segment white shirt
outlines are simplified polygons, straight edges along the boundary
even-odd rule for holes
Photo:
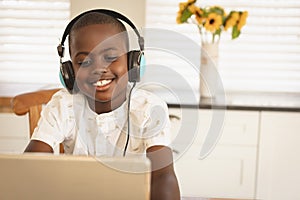
[[[127,113],[128,99],[119,107],[111,112],[105,113],[99,115],[91,110],[85,97],[81,93],[70,95],[66,89],[62,89],[55,94],[42,111],[39,123],[32,136],[31,140],[38,140],[46,143],[56,150],[60,143],[64,143],[64,149],[66,154],[83,155],[110,156],[118,156],[123,154],[127,136],[128,128]],[[168,114],[168,109],[166,103],[153,94],[147,91],[139,89],[134,89],[131,96],[130,111],[129,117],[130,121],[130,133],[129,143],[127,148],[126,155],[139,154],[144,154],[146,149],[155,145],[161,145],[168,146],[170,143],[170,124]]]

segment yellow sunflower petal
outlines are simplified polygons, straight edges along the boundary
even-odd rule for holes
[[[235,18],[230,17],[230,18],[226,20],[225,25],[225,27],[224,27],[226,31],[228,28],[234,27],[232,26],[236,25],[237,21]]]
[[[198,17],[197,14],[195,18],[198,23],[199,24],[203,24],[203,23],[205,19],[206,18],[203,18],[199,16]]]
[[[195,14],[197,10],[197,7],[193,4],[189,6],[188,5],[188,9],[191,13]]]
[[[188,3],[182,2],[180,3],[179,4],[179,10],[182,11],[186,8],[187,4]]]
[[[240,18],[239,15],[239,13],[237,12],[233,12],[231,15],[231,17],[237,20]]]
[[[248,12],[247,11],[243,11],[245,12],[242,12],[240,19],[240,20],[245,21],[246,21],[246,20],[248,16]]]
[[[195,15],[201,17],[202,17],[204,13],[202,9],[198,7],[196,7],[196,10]]]
[[[242,13],[241,12],[241,16],[239,22],[237,26],[237,29],[240,31],[242,27],[246,24],[246,20],[248,15],[248,12],[246,11]]]

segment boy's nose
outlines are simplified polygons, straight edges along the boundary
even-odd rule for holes
[[[109,72],[108,71],[107,67],[96,67],[93,71],[94,74],[101,74]]]

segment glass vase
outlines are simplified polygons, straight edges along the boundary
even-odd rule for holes
[[[200,71],[200,99],[201,97],[208,98],[213,98],[216,96],[217,86],[217,81],[218,69],[217,71],[218,66],[219,50],[219,43],[206,43],[202,42],[201,46],[201,50]]]

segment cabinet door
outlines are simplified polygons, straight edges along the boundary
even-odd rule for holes
[[[24,150],[29,141],[29,130],[28,117],[27,115],[21,116],[16,116],[15,114],[11,113],[1,113],[0,116],[0,120],[1,124],[0,129],[0,153],[22,153]]]
[[[293,200],[300,200],[300,120],[300,113],[276,112],[262,112],[261,117],[261,133],[259,148],[259,161],[258,176],[257,199],[270,200],[280,200],[284,199]]]
[[[182,195],[185,196],[200,196],[236,198],[246,198],[251,199],[255,197],[255,190],[256,162],[257,148],[259,112],[251,111],[226,111],[224,121],[220,121],[222,126],[220,139],[211,153],[204,159],[200,159],[200,151],[204,141],[212,125],[213,117],[215,111],[202,109],[197,111],[198,117],[187,108],[183,109],[170,109],[172,128],[172,133],[176,135],[181,134],[186,134],[186,132],[182,133],[180,128],[186,125],[181,122],[187,123],[193,119],[184,120],[183,117],[198,118],[198,123],[196,128],[184,129],[190,131],[198,131],[195,135],[194,139],[184,152],[175,152],[179,155],[174,155],[175,161],[175,168],[178,178]],[[190,112],[188,115],[182,116],[183,112]],[[174,147],[179,146],[177,143]]]

